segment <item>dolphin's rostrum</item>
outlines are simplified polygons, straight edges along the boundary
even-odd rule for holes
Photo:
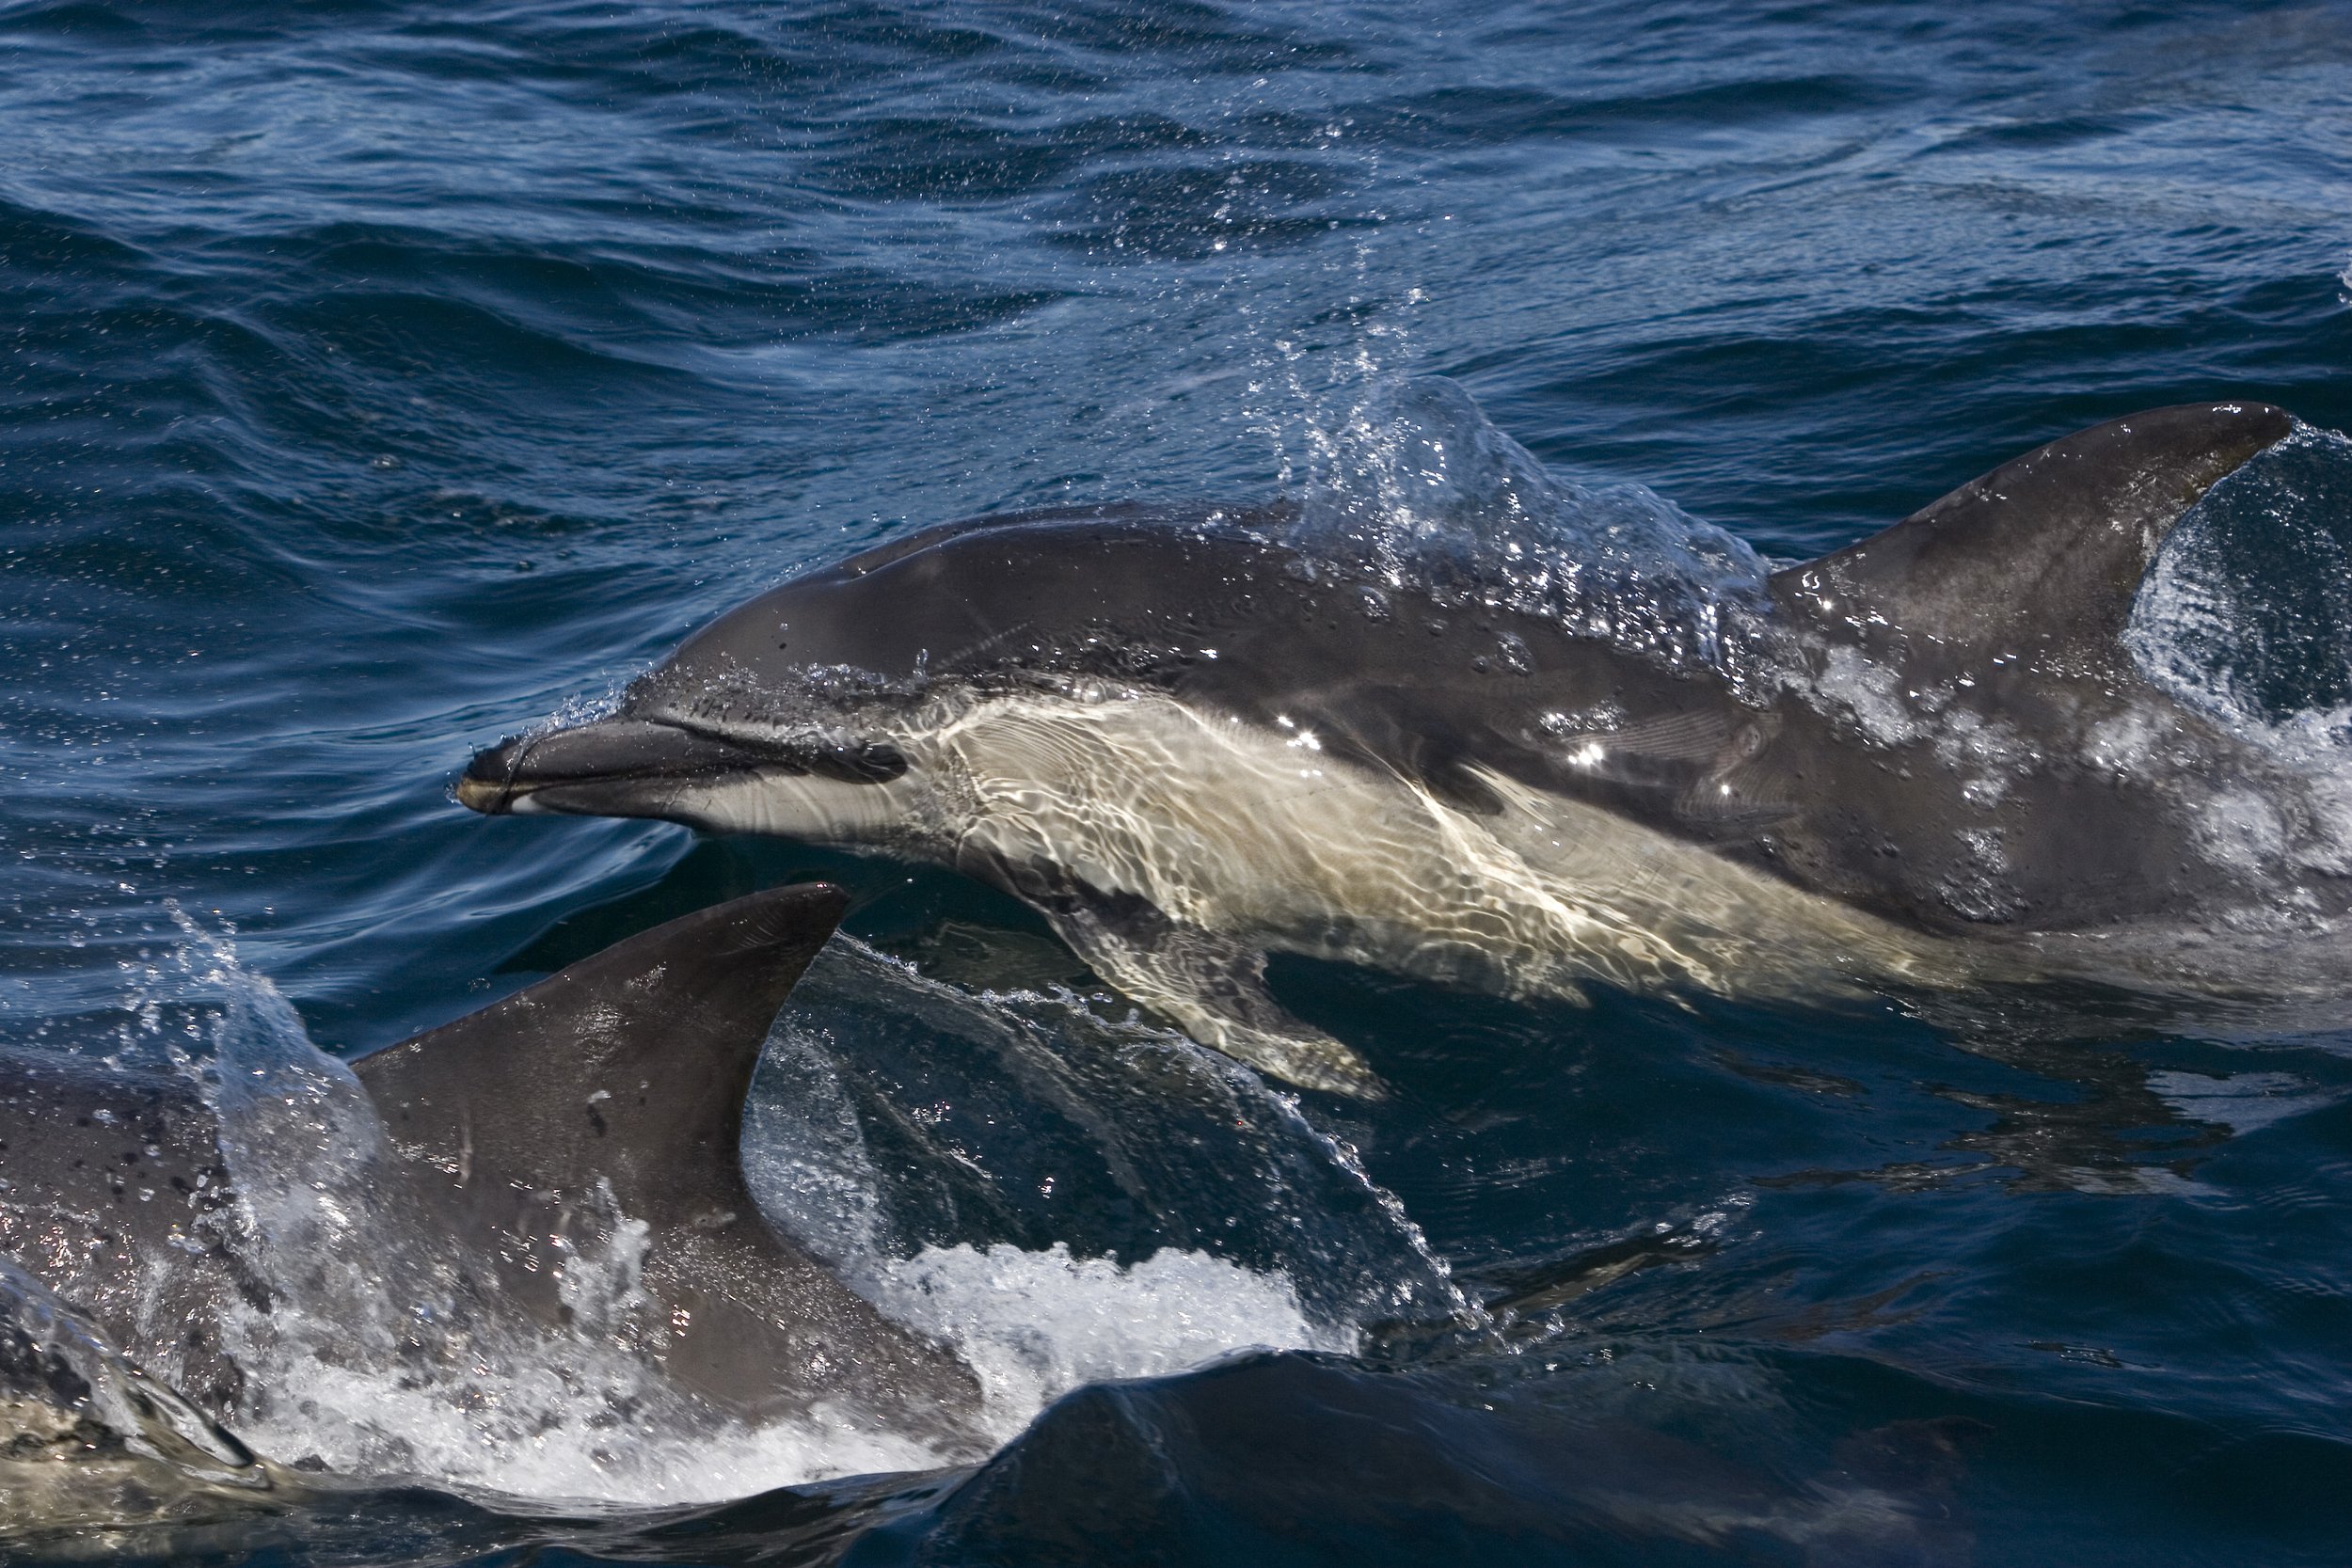
[[[2291,432],[2288,415],[2258,403],[2165,407],[2091,428],[2014,459],[1866,542],[1772,575],[1746,611],[1736,658],[1671,661],[1509,603],[1400,583],[1291,540],[1294,509],[1101,507],[1013,514],[932,529],[792,580],[707,625],[627,692],[610,717],[507,742],[475,757],[457,791],[477,811],[635,816],[867,848],[962,868],[1029,899],[1105,978],[1210,1042],[1295,1083],[1365,1093],[1377,1085],[1352,1053],[1282,1012],[1263,987],[1264,953],[1281,948],[1516,993],[1574,994],[1587,981],[1775,995],[1964,979],[2074,962],[2065,938],[2204,920],[2268,898],[2265,873],[2215,849],[2210,781],[2265,777],[2260,749],[2149,684],[2119,641],[2142,576],[2173,523],[2217,482]],[[2302,887],[2317,906],[2342,908],[2344,886],[2321,868]]]

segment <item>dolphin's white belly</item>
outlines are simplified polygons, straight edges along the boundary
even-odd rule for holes
[[[1449,806],[1411,781],[1327,755],[1311,731],[1251,725],[1159,695],[1033,693],[939,699],[907,714],[883,736],[907,758],[905,773],[883,784],[777,774],[738,776],[694,786],[675,811],[709,827],[861,847],[1005,877],[1017,891],[1044,895],[1057,929],[1104,979],[1208,1044],[1295,1083],[1349,1093],[1378,1093],[1376,1078],[1343,1044],[1285,1014],[1263,987],[1263,953],[1286,950],[1510,995],[1578,998],[1590,980],[1638,990],[1688,987],[1755,998],[1860,994],[1892,978],[1947,985],[1966,977],[1974,954],[1890,925],[1588,805],[1483,773],[1502,809],[1478,816]]]
[[[1590,806],[1486,775],[1505,808],[1489,816],[1457,811],[1408,781],[1326,756],[1310,730],[1269,730],[1159,697],[1114,695],[1078,701],[1029,695],[989,699],[911,729],[900,742],[931,793],[923,835],[932,857],[952,863],[978,849],[1012,863],[1052,865],[1099,892],[1136,895],[1175,921],[1266,947],[1399,970],[1433,980],[1518,994],[1572,995],[1585,979],[1628,986],[1694,985],[1726,994],[1815,993],[1892,975],[1927,977],[1958,962],[1949,945],[1899,928]]]
[[[942,698],[906,716],[884,736],[909,758],[907,773],[883,784],[769,774],[700,786],[680,811],[709,827],[867,847],[951,866],[1036,867],[1098,894],[1133,896],[1178,925],[1249,950],[1299,953],[1509,995],[1576,998],[1588,981],[1637,990],[1688,988],[1755,1000],[1876,995],[1890,983],[1939,991],[1991,981],[2125,974],[2165,994],[2231,993],[2249,985],[2337,1000],[2352,938],[2281,946],[2275,931],[2155,928],[1950,941],[1899,927],[1590,805],[1482,772],[1502,810],[1479,816],[1448,805],[1410,781],[1327,755],[1310,732],[1259,727],[1152,693]],[[1209,1004],[1197,952],[1177,960],[1126,944],[1120,930],[1058,925],[1100,974],[1203,1040],[1295,1081],[1359,1088],[1361,1069],[1335,1041],[1306,1045]]]

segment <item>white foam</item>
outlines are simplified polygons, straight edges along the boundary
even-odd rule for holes
[[[238,1423],[247,1443],[283,1462],[309,1456],[345,1475],[416,1479],[479,1495],[605,1505],[681,1504],[723,1499],[849,1475],[931,1468],[952,1461],[917,1439],[878,1428],[856,1411],[820,1408],[810,1418],[747,1427],[688,1406],[642,1364],[592,1338],[517,1333],[470,1335],[460,1356],[392,1368],[351,1353],[354,1304],[320,1307],[281,1303],[264,1323],[247,1323],[243,1349],[260,1353],[269,1391]],[[1199,1253],[1168,1249],[1132,1266],[1000,1244],[937,1248],[875,1265],[858,1283],[889,1315],[950,1347],[981,1379],[988,1433],[1009,1441],[1052,1400],[1089,1382],[1176,1373],[1241,1348],[1352,1350],[1354,1337],[1311,1325],[1289,1282]]]
[[[471,1355],[403,1372],[368,1361],[350,1365],[336,1354],[352,1323],[349,1312],[282,1304],[269,1316],[261,1371],[271,1388],[236,1424],[248,1445],[283,1462],[310,1458],[341,1474],[376,1480],[415,1480],[474,1495],[554,1503],[643,1506],[716,1501],[848,1475],[935,1467],[942,1457],[914,1438],[879,1431],[847,1412],[817,1411],[812,1418],[748,1427],[690,1409],[641,1364],[591,1341],[519,1335],[475,1346]]]
[[[877,1304],[896,1319],[953,1347],[982,1380],[990,1429],[1001,1440],[1009,1438],[1055,1398],[1085,1384],[1177,1373],[1242,1348],[1355,1351],[1356,1335],[1311,1323],[1291,1283],[1279,1275],[1259,1274],[1202,1253],[1168,1248],[1127,1268],[1108,1259],[1075,1258],[1063,1243],[1039,1253],[1001,1243],[980,1250],[967,1244],[926,1248],[913,1259],[885,1261],[865,1284]]]
[[[2252,788],[2217,788],[2201,803],[2198,819],[2200,844],[2208,858],[2217,864],[2259,874],[2279,869],[2291,848],[2287,827],[2276,804]]]

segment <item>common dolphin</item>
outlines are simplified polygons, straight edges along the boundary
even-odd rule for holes
[[[637,935],[476,1012],[358,1060],[352,1068],[383,1133],[363,1201],[389,1239],[421,1237],[412,1253],[353,1260],[386,1274],[406,1267],[442,1271],[428,1282],[391,1281],[452,1310],[564,1327],[580,1303],[574,1271],[627,1243],[633,1259],[622,1321],[598,1325],[711,1409],[750,1421],[805,1415],[816,1407],[977,1454],[977,1384],[959,1361],[889,1321],[764,1222],[740,1173],[739,1134],[745,1095],[775,1014],[847,907],[838,889],[816,883],[764,892],[702,911]],[[230,1313],[276,1308],[278,1283],[254,1265],[249,1200],[255,1177],[228,1151],[235,1132],[190,1075],[113,1069],[64,1053],[0,1054],[0,1253],[10,1257],[135,1364],[171,1378],[207,1418],[231,1419],[248,1377],[223,1331]]]
[[[1299,1085],[1369,1093],[1372,1074],[1337,1042],[1283,1013],[1262,982],[1266,951],[1288,950],[1514,993],[1574,994],[1587,981],[1770,996],[1972,978],[1996,948],[2012,963],[2049,964],[2066,939],[2262,906],[2273,890],[2217,825],[2214,782],[2263,776],[2260,749],[2149,683],[2121,642],[2139,582],[2174,522],[2213,485],[2294,428],[2278,407],[2239,401],[2160,408],[2087,429],[2010,461],[1867,540],[1770,576],[1748,609],[1740,660],[1670,659],[1502,599],[1403,585],[1292,541],[1296,508],[1113,506],[1019,513],[935,527],[787,582],[704,626],[596,721],[523,736],[475,755],[456,791],[476,811],[646,816],[887,852],[961,868],[1031,901],[1103,977],[1209,1043]],[[2347,884],[2322,864],[2303,888],[2319,908],[2342,910]]]

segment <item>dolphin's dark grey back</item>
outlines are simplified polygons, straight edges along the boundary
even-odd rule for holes
[[[702,629],[634,690],[621,716],[583,729],[552,733],[476,759],[475,774],[501,780],[526,752],[532,772],[559,775],[577,748],[584,769],[617,781],[606,798],[564,810],[634,810],[615,751],[643,732],[646,770],[778,763],[850,778],[847,752],[829,759],[728,751],[729,727],[796,687],[800,664],[846,665],[896,683],[961,679],[986,688],[1079,675],[1158,688],[1254,722],[1311,726],[1333,754],[1404,776],[1475,811],[1489,807],[1472,764],[1549,785],[1560,772],[1539,722],[1548,709],[1615,703],[1646,710],[1712,707],[1726,700],[1711,672],[1665,670],[1536,616],[1485,606],[1441,606],[1408,589],[1372,593],[1344,573],[1317,568],[1278,538],[1286,508],[1063,508],[946,526],[829,567],[762,595]]]

